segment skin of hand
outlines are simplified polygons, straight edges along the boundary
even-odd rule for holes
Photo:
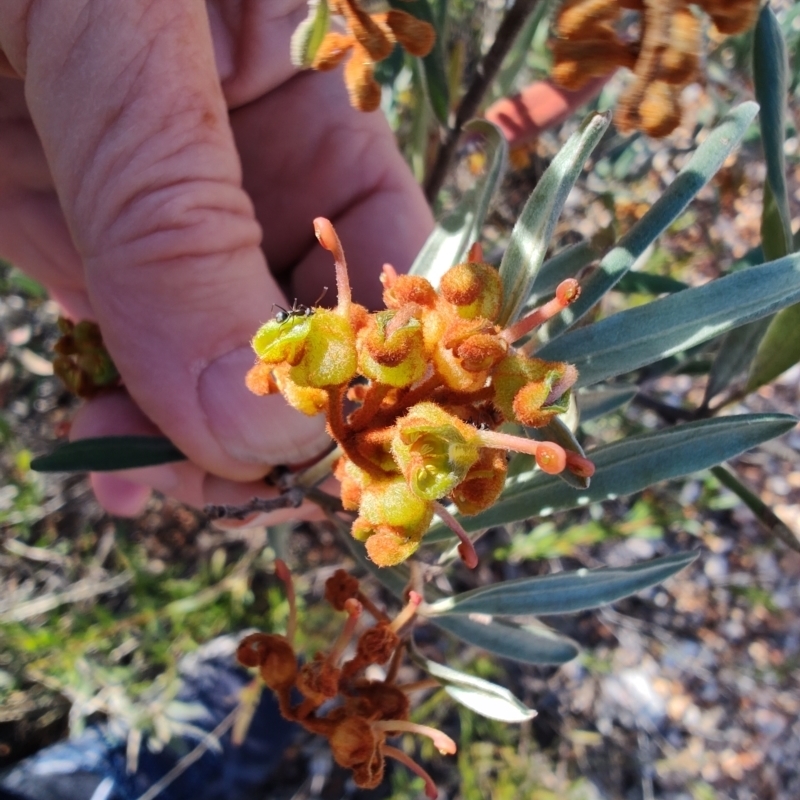
[[[302,0],[2,0],[0,14],[0,254],[44,284],[72,319],[96,319],[126,387],[86,403],[74,420],[71,437],[164,433],[190,458],[187,462],[91,477],[98,499],[113,514],[134,515],[142,509],[151,487],[190,504],[238,503],[275,494],[262,480],[271,465],[301,463],[323,451],[330,441],[319,418],[302,417],[280,398],[250,396],[242,380],[255,359],[248,343],[259,325],[274,315],[273,304],[314,303],[324,286],[334,286],[331,256],[316,244],[311,220],[320,215],[332,219],[346,251],[356,300],[374,308],[380,300],[379,270],[384,261],[406,270],[433,225],[429,209],[396,148],[382,114],[363,114],[350,108],[340,73],[297,72],[290,64],[289,37],[308,11]],[[282,511],[250,521],[266,525],[313,512]]]

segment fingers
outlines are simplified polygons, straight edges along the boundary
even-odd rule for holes
[[[212,475],[189,461],[185,461],[144,468],[91,474],[91,483],[99,503],[110,513],[120,516],[136,516],[141,513],[150,497],[152,488],[200,509],[208,505],[244,505],[255,497],[266,498],[277,497],[278,491],[262,481],[234,482]],[[70,434],[71,441],[94,437],[132,435],[148,436],[163,435],[142,413],[123,390],[104,393],[90,401],[79,410],[73,422]],[[320,518],[321,514],[318,508],[310,503],[298,509],[280,509],[273,512],[253,515],[242,521],[224,521],[227,527],[246,525],[273,525],[285,522]]]
[[[401,270],[407,270],[433,226],[432,216],[421,192],[397,148],[391,131],[382,113],[367,114],[351,109],[340,71],[329,73],[304,72],[262,99],[232,113],[231,122],[244,168],[245,184],[264,227],[264,249],[274,273],[284,277],[293,271],[289,295],[309,304],[317,298],[323,286],[332,286],[333,270],[331,256],[317,244],[309,220],[320,215],[333,220],[345,249],[356,301],[380,308],[381,286],[378,278],[382,264],[389,261]]]
[[[248,341],[258,326],[270,316],[272,304],[283,300],[259,249],[261,232],[241,183],[241,172],[218,79],[208,22],[203,5],[189,0],[156,3],[140,0],[117,4],[41,0],[30,8],[24,63],[28,101],[85,274],[88,297],[129,392],[148,417],[203,470],[229,479],[252,480],[263,474],[267,464],[306,460],[327,446],[322,421],[297,415],[279,399],[255,399],[244,388],[242,377],[252,362]],[[20,56],[20,46],[2,44],[6,54]]]

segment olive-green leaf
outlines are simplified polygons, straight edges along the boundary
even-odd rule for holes
[[[449,695],[457,702],[469,709],[488,718],[508,723],[521,723],[536,716],[536,711],[527,707],[506,688],[428,659],[415,648],[412,641],[409,651],[410,657],[422,670],[438,680]]]
[[[423,63],[426,92],[432,108],[440,123],[445,126],[448,122],[449,108],[449,94],[442,39],[442,31],[437,29],[436,34],[436,41],[430,53],[422,59]],[[406,12],[419,19],[429,23],[436,29],[436,24],[430,5],[427,0],[389,0],[389,5],[393,7]]]
[[[430,617],[439,614],[488,614],[496,616],[546,615],[578,612],[611,603],[662,582],[695,560],[697,552],[675,554],[623,568],[582,569],[574,572],[562,572],[545,576],[516,579],[476,589],[443,599],[429,606],[426,612]]]
[[[795,304],[776,315],[772,320],[759,345],[746,385],[746,391],[750,392],[770,382],[779,375],[800,361],[800,305]]]
[[[473,120],[465,125],[465,130],[483,138],[487,162],[486,170],[474,187],[470,189],[455,209],[438,222],[412,265],[410,273],[425,277],[436,286],[447,270],[464,259],[471,245],[480,238],[481,229],[492,197],[504,174],[507,164],[508,145],[500,129],[495,125],[485,120]]]
[[[620,279],[658,236],[677,219],[697,193],[708,183],[740,141],[758,111],[758,105],[749,100],[728,112],[697,149],[669,187],[647,212],[619,241],[602,260],[598,270],[582,285],[580,297],[557,318],[549,323],[546,334],[549,339],[553,339],[585,315]]]
[[[771,263],[757,266],[731,274],[699,287],[689,289],[619,313],[599,322],[567,333],[537,351],[537,357],[574,363],[579,373],[577,386],[587,386],[636,369],[721,335],[743,324],[768,315],[800,300],[800,255],[795,254]]]
[[[489,615],[476,615],[472,617],[442,614],[431,620],[433,624],[462,640],[500,656],[525,663],[534,664],[561,664],[571,660],[578,655],[579,650],[575,643],[539,625],[521,625],[508,620],[494,618]]]
[[[499,323],[503,325],[514,319],[527,301],[537,273],[543,261],[556,224],[568,195],[581,172],[586,161],[604,134],[610,122],[610,115],[595,113],[586,118],[578,129],[566,142],[536,185],[512,231],[510,241],[500,266],[500,274],[504,291],[504,303],[499,316]]]
[[[186,456],[180,451],[167,438],[155,436],[111,436],[78,440],[60,446],[51,453],[34,459],[31,463],[31,469],[42,472],[81,472],[90,471],[99,472],[138,468],[185,460]]]
[[[610,499],[634,493],[658,482],[683,476],[718,464],[792,429],[797,422],[793,416],[778,414],[747,414],[693,422],[663,430],[633,436],[599,447],[586,454],[597,467],[589,489],[583,493],[574,490],[554,476],[535,471],[518,475],[508,486],[495,506],[475,516],[459,518],[466,531],[475,531]],[[425,542],[430,543],[453,537],[448,529],[438,527],[426,535]]]

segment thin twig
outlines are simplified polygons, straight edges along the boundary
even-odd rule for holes
[[[773,535],[793,550],[800,552],[800,540],[792,530],[771,510],[741,478],[723,465],[717,465],[710,470],[717,479],[741,499],[768,533]]]
[[[136,800],[153,800],[188,768],[202,757],[209,748],[214,746],[218,743],[218,739],[226,733],[234,723],[238,709],[238,705],[210,732],[198,743],[196,747],[179,760],[175,766],[143,794],[139,796]]]
[[[244,505],[208,505],[204,508],[204,512],[210,519],[232,519],[243,520],[255,512],[269,512],[280,509],[289,508],[300,508],[306,493],[301,487],[296,486],[273,498],[254,498]]]
[[[540,0],[515,0],[514,5],[508,10],[499,27],[493,43],[479,65],[472,81],[457,108],[452,126],[448,130],[425,185],[425,193],[429,203],[433,203],[444,181],[455,153],[464,125],[476,114],[485,93],[496,76],[508,52],[511,48],[518,34],[537,4]]]

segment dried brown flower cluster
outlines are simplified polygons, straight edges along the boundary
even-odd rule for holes
[[[265,685],[275,693],[282,715],[310,732],[327,737],[335,762],[352,771],[356,786],[374,789],[383,779],[386,756],[400,761],[425,780],[427,797],[436,799],[438,792],[431,777],[401,750],[386,744],[386,738],[403,733],[416,733],[430,737],[439,751],[445,754],[455,754],[456,744],[441,731],[409,721],[409,692],[431,686],[431,680],[399,686],[396,681],[404,646],[401,631],[412,620],[422,598],[411,590],[406,606],[393,621],[360,591],[359,581],[340,569],[326,581],[325,599],[337,610],[346,612],[348,616],[341,634],[327,653],[320,652],[304,664],[299,663],[293,644],[296,622],[296,610],[290,573],[281,560],[276,562],[276,572],[286,585],[290,611],[286,636],[258,633],[249,634],[238,644],[237,659],[243,666],[258,669],[256,688]],[[363,676],[365,668],[375,665],[386,665],[386,677],[382,680],[370,680]],[[364,609],[374,618],[375,624],[356,635],[356,628]],[[354,639],[356,643],[354,657],[341,663],[345,651]],[[245,715],[255,706],[256,692],[243,706]],[[240,742],[245,732],[235,728],[235,739]]]
[[[76,324],[64,318],[59,318],[58,325],[61,335],[54,347],[56,354],[53,364],[55,374],[61,379],[69,390],[80,397],[88,399],[94,396],[104,389],[116,386],[119,382],[120,376],[104,345],[99,327],[96,323],[86,320]]]
[[[754,24],[759,8],[759,0],[632,0],[565,0],[558,13],[555,25],[557,37],[553,46],[554,62],[553,79],[568,89],[579,89],[592,78],[608,75],[618,67],[626,67],[634,72],[635,79],[620,99],[615,121],[621,131],[641,130],[654,137],[666,136],[676,128],[681,118],[680,91],[697,77],[703,45],[700,9],[707,14],[721,33],[728,35],[744,32]],[[639,11],[640,31],[636,39],[628,40],[619,32],[627,10]]]
[[[367,112],[376,110],[380,103],[381,93],[380,86],[374,77],[374,64],[387,58],[397,43],[412,55],[423,57],[432,50],[435,40],[435,31],[431,25],[401,10],[393,9],[380,13],[369,14],[364,11],[357,0],[327,0],[333,13],[342,16],[347,28],[346,32],[329,31],[322,41],[312,63],[312,68],[323,71],[334,69],[350,55],[344,70],[344,77],[352,105],[359,110]]]

